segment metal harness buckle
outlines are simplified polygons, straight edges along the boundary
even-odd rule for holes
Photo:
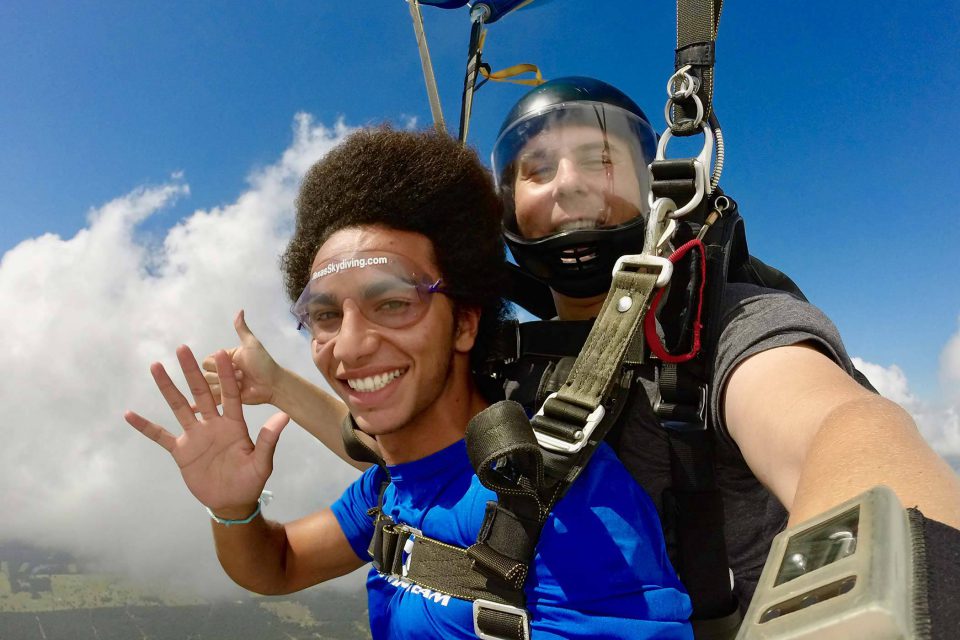
[[[709,398],[708,385],[702,384],[698,387],[699,395],[699,404],[697,408],[697,414],[699,418],[699,423],[693,423],[680,420],[664,418],[661,413],[661,408],[664,403],[661,394],[658,392],[652,406],[654,412],[660,420],[662,427],[680,432],[705,431],[707,428],[707,414]]]
[[[579,452],[589,441],[590,437],[605,416],[605,409],[601,404],[587,416],[585,424],[578,432],[579,436],[576,442],[572,443],[539,431],[533,426],[534,434],[540,446],[549,450],[570,454]],[[559,392],[552,392],[546,399],[534,417],[545,415],[544,408],[547,402],[557,396]]]
[[[489,600],[478,599],[473,601],[473,617],[474,631],[481,640],[517,640],[513,637],[495,635],[483,632],[479,627],[478,618],[480,611],[483,609],[493,610],[514,615],[520,618],[519,622],[520,626],[522,640],[530,640],[530,628],[528,612],[524,609],[506,604],[497,603]]]
[[[614,277],[621,270],[629,269],[633,271],[639,271],[644,270],[649,271],[653,268],[660,268],[657,275],[656,286],[659,288],[663,288],[669,283],[673,273],[673,264],[668,259],[663,257],[644,254],[633,254],[629,255],[624,255],[616,260],[613,270]]]

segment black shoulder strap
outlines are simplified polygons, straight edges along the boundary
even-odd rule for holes
[[[555,304],[549,288],[543,283],[527,272],[521,269],[517,265],[507,262],[507,271],[509,280],[506,298],[515,303],[530,313],[541,319],[546,320],[556,316]]]
[[[373,449],[366,444],[357,434],[359,429],[352,415],[348,414],[341,423],[341,435],[347,455],[356,461],[372,463],[386,469],[384,462],[380,455]]]
[[[721,624],[727,634],[739,624],[739,610],[731,589],[728,556],[725,542],[723,500],[716,478],[714,459],[714,439],[709,412],[711,369],[719,327],[717,316],[732,262],[737,265],[741,260],[737,253],[743,251],[742,261],[746,261],[746,247],[742,224],[732,199],[731,205],[704,237],[707,266],[702,315],[703,326],[701,350],[693,360],[675,364],[660,362],[657,368],[657,394],[652,405],[668,438],[670,454],[671,485],[663,497],[663,516],[673,563],[692,599],[696,637],[709,637],[699,626]],[[677,268],[671,287],[676,287],[660,310],[661,325],[675,332],[689,324],[691,299],[684,280],[685,272]],[[682,333],[669,342],[685,344]]]

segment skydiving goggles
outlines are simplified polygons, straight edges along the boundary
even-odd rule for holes
[[[445,293],[441,279],[418,274],[415,266],[404,257],[386,252],[357,252],[335,256],[317,266],[303,292],[291,308],[291,312],[298,321],[298,329],[306,330],[312,338],[322,344],[336,337],[341,329],[347,300],[369,322],[384,328],[399,329],[412,325],[421,319],[429,308],[433,293]]]

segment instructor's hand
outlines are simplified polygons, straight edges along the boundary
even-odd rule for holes
[[[246,324],[243,309],[237,313],[234,323],[235,329],[241,343],[237,346],[226,350],[235,372],[241,403],[249,405],[271,403],[275,392],[276,385],[281,373],[281,368]],[[205,378],[210,387],[211,393],[218,405],[221,401],[222,391],[213,354],[206,356],[202,363]]]

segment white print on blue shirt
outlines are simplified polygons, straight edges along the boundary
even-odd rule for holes
[[[420,595],[429,601],[434,602],[446,607],[449,603],[451,596],[414,584],[397,576],[382,573],[378,573],[379,576],[388,582],[392,586],[408,591],[412,594],[416,594]]]

